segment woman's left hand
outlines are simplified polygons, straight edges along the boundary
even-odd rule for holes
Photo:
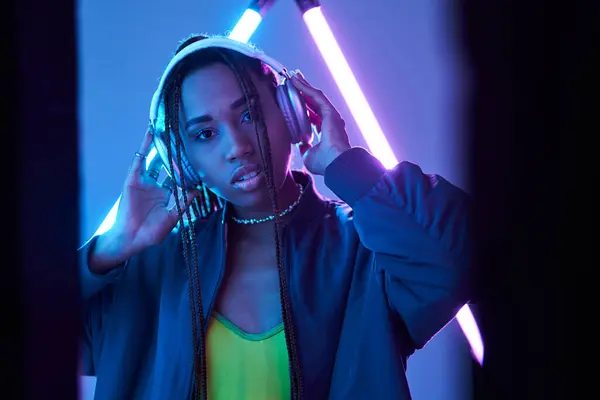
[[[310,121],[315,126],[318,133],[318,142],[314,145],[306,143],[299,144],[299,149],[304,161],[305,166],[309,172],[319,175],[324,175],[325,170],[332,161],[345,151],[351,148],[345,126],[345,122],[339,113],[322,91],[310,85],[299,71],[294,71],[291,75],[291,80],[295,87],[300,90],[304,98],[308,108]]]

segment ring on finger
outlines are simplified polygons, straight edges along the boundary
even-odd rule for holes
[[[159,171],[154,170],[150,170],[147,172],[149,177],[155,180],[158,180],[159,175]]]

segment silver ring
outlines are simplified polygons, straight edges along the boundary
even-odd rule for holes
[[[148,176],[155,180],[159,180],[158,179],[160,173],[159,171],[151,170],[150,170],[146,173],[148,173]]]
[[[147,156],[138,152],[135,152],[135,156],[140,158],[142,159],[146,159]]]

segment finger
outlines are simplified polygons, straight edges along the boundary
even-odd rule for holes
[[[297,146],[301,155],[304,156],[306,152],[312,148],[312,145],[308,143],[298,143]]]
[[[130,169],[132,174],[136,175],[144,171],[144,166],[148,153],[153,141],[153,136],[150,129],[148,129],[145,134],[142,142],[138,150],[135,154],[135,156]]]
[[[147,155],[152,147],[154,138],[153,131],[151,126],[148,126],[138,151],[139,153]]]
[[[291,80],[295,87],[301,91],[304,96],[306,103],[318,113],[322,115],[335,110],[332,104],[322,91],[312,86],[302,77],[300,71],[291,76]]]
[[[317,116],[320,111],[320,107],[318,103],[311,97],[307,95],[297,86],[296,87],[301,91],[301,95],[304,101],[309,112]],[[304,83],[307,86],[316,90],[315,88],[308,83],[302,74],[299,70],[296,70],[291,73],[291,77],[295,76],[300,80],[300,84]]]
[[[161,169],[163,165],[161,158],[157,155],[151,160],[151,161],[146,170],[146,175],[153,179],[153,180],[157,181],[160,174]]]
[[[317,132],[321,132],[322,120],[320,116],[314,111],[312,109],[308,108],[308,114],[310,123],[316,127]]]
[[[174,198],[173,194],[175,191],[175,184],[171,177],[167,175],[166,177],[160,185],[165,191],[165,194],[168,204],[174,202]]]
[[[167,175],[163,181],[161,185],[164,188],[170,192],[168,193],[172,193],[174,189],[174,183],[171,177]]]
[[[319,105],[310,97],[308,96],[303,92],[301,92],[301,95],[308,109],[312,111],[317,114],[319,114],[318,113],[320,109]]]

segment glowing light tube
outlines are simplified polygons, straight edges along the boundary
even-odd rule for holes
[[[229,38],[245,43],[246,43],[253,34],[262,21],[262,17],[259,12],[249,8],[244,13],[234,28],[229,34]]]
[[[390,169],[396,166],[398,162],[382,130],[363,93],[325,18],[321,11],[321,7],[315,7],[310,9],[303,14],[304,21],[320,52],[350,111],[363,135],[366,142],[374,156],[378,158],[386,168]]]
[[[228,36],[232,39],[245,43],[248,41],[262,21],[265,16],[274,4],[276,0],[251,0],[250,4],[234,28]]]
[[[303,19],[330,72],[347,104],[366,142],[374,156],[378,158],[387,169],[393,168],[398,162],[383,132],[337,42],[317,2],[298,1],[298,3],[303,13]],[[471,348],[473,355],[479,364],[483,363],[484,348],[482,339],[476,322],[471,310],[467,304],[460,309],[456,316],[458,322]],[[305,7],[308,3],[313,3],[313,6]]]
[[[457,321],[470,345],[471,351],[474,357],[481,366],[483,364],[484,354],[484,344],[477,323],[471,310],[468,305],[464,305],[459,311],[456,316]]]

